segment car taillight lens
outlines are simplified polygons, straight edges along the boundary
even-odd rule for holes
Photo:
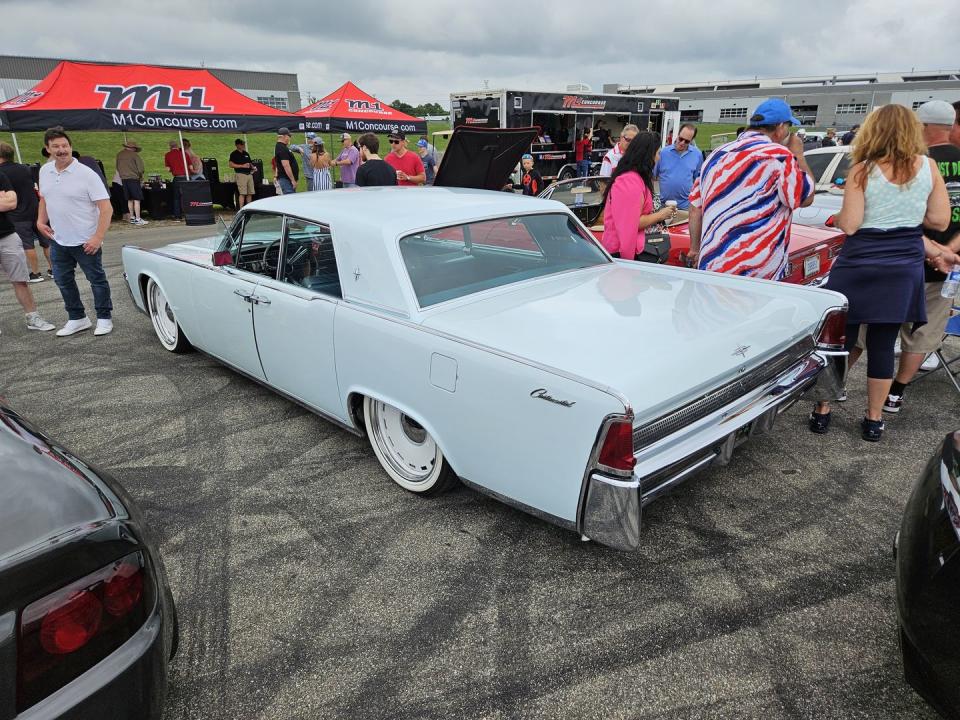
[[[835,225],[835,215],[831,215],[827,217],[828,218],[824,221],[824,225],[829,228],[833,228]]]
[[[816,340],[818,348],[829,350],[842,350],[846,342],[846,336],[847,314],[846,310],[833,310],[828,313],[821,326]]]
[[[607,427],[598,457],[598,463],[606,468],[625,473],[632,473],[636,461],[633,452],[632,424],[629,419],[611,421]]]
[[[131,554],[32,603],[22,610],[18,629],[17,712],[25,710],[76,678],[118,648],[140,628],[146,620],[148,601],[145,591],[145,569],[140,552]]]

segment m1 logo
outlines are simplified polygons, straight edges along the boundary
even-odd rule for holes
[[[156,85],[150,86],[144,84],[130,86],[108,85],[97,85],[95,91],[104,94],[103,109],[112,110],[200,112],[212,112],[214,108],[205,104],[206,87],[192,87],[187,90],[176,91],[170,85]]]
[[[384,109],[379,101],[372,102],[365,100],[351,100],[347,99],[347,106],[348,112],[365,112],[374,114],[387,115],[392,113],[388,110]]]

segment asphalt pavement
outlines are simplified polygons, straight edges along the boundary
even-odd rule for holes
[[[174,661],[165,718],[351,718],[765,718],[935,718],[903,679],[895,626],[893,541],[911,485],[945,433],[958,428],[958,396],[940,371],[909,390],[900,416],[889,418],[882,443],[863,443],[857,427],[866,401],[863,368],[852,370],[847,403],[837,406],[830,434],[820,437],[806,431],[806,402],[783,414],[773,432],[741,446],[728,466],[708,470],[645,510],[642,549],[634,554],[617,553],[461,487],[434,499],[419,499],[389,482],[366,443],[198,353],[176,356],[161,349],[147,317],[136,311],[121,280],[120,245],[129,243],[152,247],[210,232],[168,223],[141,228],[113,226],[104,247],[113,292],[116,331],[105,337],[27,332],[9,284],[0,286],[0,392],[10,405],[81,456],[117,477],[140,503],[159,538],[180,616],[181,647]],[[59,326],[67,319],[56,286],[49,281],[31,286],[43,315]],[[92,313],[90,287],[81,279],[81,292]]]

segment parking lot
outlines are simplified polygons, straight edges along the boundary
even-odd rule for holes
[[[901,415],[890,419],[881,444],[864,443],[858,431],[866,396],[862,366],[851,372],[848,403],[837,406],[830,434],[817,437],[806,430],[807,403],[789,409],[772,432],[741,447],[730,464],[701,474],[645,511],[642,550],[623,555],[461,487],[432,500],[415,497],[388,481],[364,439],[352,436],[197,352],[177,357],[160,348],[148,318],[136,311],[122,282],[119,246],[128,242],[152,248],[212,230],[156,223],[148,228],[114,227],[106,239],[104,260],[113,288],[115,332],[104,337],[27,332],[9,284],[0,286],[0,393],[11,406],[82,457],[117,477],[140,503],[160,542],[180,616],[181,644],[173,668],[166,718],[936,718],[903,679],[895,625],[892,543],[911,484],[946,432],[957,429],[958,396],[941,371],[908,391]],[[59,327],[66,319],[57,287],[49,281],[31,286],[43,315]],[[89,284],[79,283],[91,314]]]

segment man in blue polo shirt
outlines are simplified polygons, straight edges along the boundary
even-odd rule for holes
[[[697,131],[694,125],[685,123],[680,126],[674,143],[663,148],[654,169],[654,178],[659,181],[661,201],[674,200],[679,209],[687,209],[689,205],[688,197],[694,178],[698,176],[704,158],[703,154],[694,143]]]

